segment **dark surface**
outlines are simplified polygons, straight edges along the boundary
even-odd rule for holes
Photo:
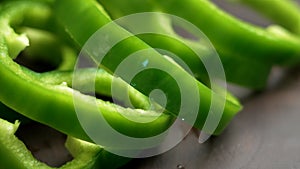
[[[280,84],[276,84],[272,81],[273,85],[270,89],[259,94],[255,94],[247,98],[244,102],[244,110],[238,114],[222,135],[211,138],[203,144],[199,144],[197,141],[198,136],[195,131],[190,133],[187,138],[176,147],[168,152],[158,156],[146,159],[136,159],[123,168],[142,169],[174,169],[182,167],[186,169],[300,169],[300,101],[300,68],[295,72],[290,72],[290,75],[280,80]],[[278,78],[278,74],[272,79],[273,80]]]

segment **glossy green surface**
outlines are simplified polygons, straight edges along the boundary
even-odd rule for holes
[[[300,33],[300,14],[299,5],[297,1],[293,0],[271,0],[273,1],[267,0],[262,1],[260,0],[239,0],[235,2],[237,2],[245,4],[251,7],[261,13],[275,22],[275,23],[280,25],[290,31],[294,33],[299,35]]]
[[[300,49],[299,51],[300,40],[296,38],[288,32],[271,29],[267,30],[254,26],[239,20],[221,10],[212,3],[206,0],[195,0],[179,1],[173,0],[160,2],[155,0],[147,1],[121,1],[113,0],[109,1],[103,0],[99,0],[111,16],[115,19],[123,16],[140,12],[144,12],[155,11],[168,13],[183,18],[197,26],[210,39],[217,50],[223,63],[224,68],[226,75],[228,81],[243,86],[254,89],[261,89],[265,87],[271,68],[274,64],[285,65],[294,65],[300,62]],[[280,0],[274,2],[272,1],[250,1],[242,1],[254,6],[266,13],[271,14],[274,19],[284,23],[289,29],[292,25],[294,30],[298,29],[297,27],[299,20],[299,10],[289,2],[285,2]],[[206,74],[202,64],[197,61],[198,57],[186,50],[184,46],[180,46],[173,38],[166,41],[165,37],[159,37],[156,35],[149,35],[140,37],[146,42],[153,47],[159,46],[176,54],[186,62],[195,75]],[[169,22],[160,22],[156,20],[152,25],[158,28],[167,27],[168,31],[173,31]],[[201,46],[199,42],[197,46]],[[194,62],[188,62],[194,60]],[[269,4],[270,8],[267,7]]]
[[[55,10],[59,21],[64,25],[66,30],[79,46],[83,46],[90,36],[100,28],[111,21],[110,19],[96,1],[78,1],[74,2],[69,0],[56,1]],[[215,96],[217,102],[222,100],[221,96],[213,92],[207,87],[195,79],[182,69],[178,69],[178,66],[170,62],[152,49],[150,52],[144,55],[140,55],[137,64],[141,61],[148,60],[155,65],[162,65],[169,68],[174,75],[180,77],[185,87],[191,84],[196,84],[199,92],[201,103],[196,121],[194,125],[197,128],[201,129],[205,122],[210,105],[212,95]],[[135,88],[147,96],[152,89],[162,89],[168,97],[167,109],[171,114],[176,116],[178,112],[178,106],[180,102],[180,95],[176,89],[176,85],[170,76],[167,76],[159,70],[151,70],[146,72],[143,76],[139,76],[134,79],[131,82],[135,84]],[[148,45],[136,37],[133,36],[122,41],[113,47],[102,61],[102,63],[109,71],[114,72],[120,62],[128,55],[139,50],[146,49],[151,49]],[[219,134],[223,130],[230,120],[241,108],[238,102],[233,99],[227,99],[225,103],[225,109],[218,127],[215,132],[215,134]],[[117,25],[113,25],[110,29],[111,37],[113,39],[117,39],[123,36],[130,35],[130,33]],[[83,27],[77,22],[74,21],[80,17],[82,22],[87,24],[90,26]],[[171,88],[167,86],[175,86]],[[152,83],[154,82],[161,82],[159,83]]]
[[[35,159],[31,153],[26,147],[24,143],[15,136],[15,132],[16,132],[20,124],[17,120],[14,124],[4,120],[0,118],[0,144],[1,148],[0,150],[1,168],[6,169],[10,168],[11,169],[51,169],[57,167],[51,167],[46,164]],[[62,169],[87,169],[112,168],[116,168],[120,166],[124,163],[128,161],[128,159],[116,156],[107,152],[101,147],[94,144],[83,141],[72,137],[68,137],[65,144],[66,147],[74,158],[72,161],[68,162],[62,166],[57,168]],[[117,165],[114,161],[118,161]]]

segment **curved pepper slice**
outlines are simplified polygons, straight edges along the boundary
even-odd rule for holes
[[[22,52],[23,59],[27,60],[26,62],[39,61],[52,65],[56,65],[56,70],[71,70],[74,68],[76,56],[75,52],[63,43],[57,37],[53,35],[53,33],[48,32],[37,29],[33,29],[26,27],[22,27],[17,31],[25,33],[30,43],[30,47],[26,48],[26,50]],[[31,120],[9,108],[0,101],[0,117],[14,123],[15,120],[21,120],[22,124],[30,122]],[[25,38],[24,43],[27,43],[27,40]],[[25,62],[18,60],[17,62]],[[39,69],[42,67],[38,65]],[[23,44],[26,45],[28,44]]]
[[[6,89],[0,91],[0,100],[7,106],[29,118],[52,127],[68,135],[85,140],[91,141],[80,124],[75,110],[73,96],[75,92],[78,93],[75,97],[81,103],[82,109],[86,110],[86,116],[92,119],[98,116],[98,110],[91,110],[94,104],[91,97],[80,93],[72,89],[63,83],[59,85],[48,84],[39,80],[40,74],[27,69],[13,62],[12,57],[15,57],[27,44],[26,36],[16,34],[9,24],[16,23],[14,26],[20,25],[23,22],[28,23],[27,17],[39,12],[46,13],[51,11],[49,7],[39,3],[33,2],[21,2],[10,3],[4,7],[0,14],[0,25],[1,29],[0,36],[0,68],[1,78],[0,76],[1,86]],[[152,136],[162,132],[173,122],[173,118],[166,114],[159,115],[158,113],[151,111],[140,111],[142,110],[127,109],[98,99],[97,104],[101,112],[106,115],[105,117],[117,124],[119,130],[129,135],[140,137]],[[116,112],[117,109],[131,116],[139,118],[152,119],[159,116],[155,121],[147,124],[143,124],[131,121],[122,116],[119,112]],[[35,15],[35,20],[42,20],[44,23],[47,18],[42,15]],[[10,48],[13,52],[14,56],[8,52]],[[103,73],[101,70],[97,73]]]
[[[59,21],[64,25],[66,30],[69,34],[80,47],[82,47],[91,35],[100,28],[111,21],[111,20],[98,3],[94,1],[78,0],[80,1],[64,0],[58,0],[54,6],[56,15]],[[201,129],[205,122],[211,103],[211,98],[213,94],[218,99],[222,100],[221,96],[216,93],[212,92],[209,88],[197,81],[185,71],[156,52],[156,51],[152,50],[144,55],[139,55],[139,59],[135,62],[139,65],[139,61],[143,61],[148,60],[154,64],[161,65],[169,68],[187,85],[196,83],[199,92],[201,103],[196,121],[194,125],[197,128]],[[168,104],[166,108],[173,116],[177,116],[178,110],[178,105],[180,105],[180,96],[174,88],[168,86],[175,86],[171,78],[159,71],[154,70],[144,76],[139,76],[131,81],[136,89],[147,96],[152,89],[162,89],[168,97]],[[120,62],[130,54],[137,51],[145,49],[150,49],[152,48],[139,39],[133,36],[124,40],[119,43],[110,50],[107,56],[106,55],[101,64],[105,66],[110,72],[114,72]],[[222,131],[232,118],[241,108],[240,104],[233,98],[227,97],[226,99],[224,111],[220,122],[214,134],[218,134]],[[120,36],[125,35],[130,35],[130,33],[117,25],[113,25],[110,31],[112,39],[119,39]],[[85,23],[88,25],[83,28],[81,23]]]
[[[10,122],[15,122],[17,120],[21,121],[23,125],[24,124],[31,122],[31,120],[20,114],[9,108],[1,102],[0,103],[0,118],[3,119],[4,119]]]
[[[204,60],[208,56],[209,56],[205,50],[209,50],[199,41],[191,40],[183,38],[176,33],[172,25],[171,19],[164,15],[160,15],[159,17],[152,17],[146,22],[150,24],[146,28],[150,30],[148,27],[151,26],[153,30],[159,30],[159,32],[166,32],[167,35],[171,35],[173,37],[168,37],[163,35],[155,34],[144,34],[137,36],[147,43],[152,47],[166,50],[171,52],[182,59],[189,67],[193,73],[195,77],[202,81],[202,82],[206,82],[208,77],[206,73],[207,73],[203,64],[199,58],[189,47],[193,46],[197,49],[203,51],[201,56]],[[265,87],[271,68],[271,64],[244,57],[236,56],[226,53],[226,51],[218,50],[219,55],[223,65],[226,76],[226,81],[227,81],[250,88],[255,89],[260,89]],[[139,9],[132,7],[134,6],[128,5],[132,2],[127,2],[128,6],[124,7],[122,3],[116,3],[113,1],[99,0],[104,7],[114,19],[116,19],[122,16],[128,15],[134,12],[140,12],[144,6]],[[128,22],[122,22],[122,26],[124,26],[130,30],[131,32],[132,24]],[[136,26],[134,26],[132,30],[136,30]],[[137,25],[140,23],[136,23],[133,25]],[[155,8],[154,4],[152,7]],[[189,46],[187,48],[186,44]],[[255,70],[253,69],[255,66]],[[181,43],[184,42],[185,44]]]
[[[95,92],[101,96],[112,97],[112,83],[119,88],[126,90],[128,90],[128,95],[131,102],[129,103],[123,102],[122,105],[129,108],[131,103],[134,108],[141,109],[147,110],[151,109],[151,105],[148,97],[147,97],[128,85],[127,83],[122,80],[116,78],[101,68],[96,75],[95,80]],[[45,73],[38,74],[37,79],[38,80],[51,85],[59,85],[63,83],[70,87],[74,86],[72,80],[73,76],[73,71],[54,71]],[[78,77],[80,77],[77,83],[78,90],[84,93],[89,93],[94,91],[87,90],[83,87],[93,82],[93,76],[91,76],[96,70],[92,68],[86,68],[77,71]],[[122,97],[114,96],[116,100],[122,101]]]
[[[68,46],[58,37],[53,33],[44,30],[36,29],[25,27],[18,29],[18,31],[24,34],[28,37],[30,44],[22,53],[23,58],[29,62],[33,62],[30,66],[38,64],[40,62],[49,66],[47,67],[53,67],[54,70],[73,70],[77,56],[75,50]]]
[[[286,35],[278,34],[275,32],[269,32],[260,28],[250,25],[239,20],[224,12],[215,6],[212,2],[205,0],[193,0],[179,1],[175,0],[156,1],[158,0],[144,1],[135,0],[127,1],[119,1],[113,0],[111,1],[101,1],[103,4],[119,6],[123,6],[121,9],[131,13],[137,12],[154,11],[161,11],[181,17],[194,24],[207,35],[217,49],[226,53],[229,55],[244,57],[260,61],[264,63],[284,65],[293,65],[300,62],[300,40],[294,37],[286,38]]]
[[[205,83],[207,76],[206,71],[202,63],[199,58],[190,48],[185,45],[194,46],[198,48],[203,48],[203,52],[201,57],[207,57],[205,53],[205,49],[207,50],[205,46],[201,44],[201,41],[197,41],[191,40],[178,36],[174,29],[172,25],[172,21],[165,16],[161,15],[160,18],[152,18],[147,21],[151,23],[148,25],[153,27],[153,29],[157,29],[161,31],[167,31],[167,35],[173,35],[171,36],[176,38],[176,39],[162,35],[154,34],[147,34],[139,35],[137,36],[147,43],[152,47],[166,50],[171,52],[175,54],[183,60],[189,67],[193,73],[195,77]],[[271,64],[263,63],[256,60],[243,57],[239,57],[227,54],[223,51],[218,51],[221,60],[223,65],[226,76],[226,80],[230,82],[250,88],[255,89],[260,89],[265,87],[268,76],[271,68]],[[116,3],[112,1],[99,0],[99,1],[114,19],[137,12],[143,11],[142,8],[146,11],[151,11],[148,4],[146,10],[144,5],[139,9],[133,7],[129,5],[124,8],[123,7],[122,3]],[[127,22],[123,22],[121,26],[125,26],[130,29]],[[153,9],[155,8],[154,4],[151,4]],[[252,70],[254,66],[257,70]],[[183,41],[185,44],[182,44]]]
[[[245,4],[249,6],[271,19],[277,24],[284,27],[288,30],[296,34],[300,35],[300,7],[298,3],[294,0],[275,0],[271,1],[265,0],[264,1],[258,0],[238,0],[233,2],[239,2]]]
[[[35,159],[31,153],[26,147],[22,141],[18,139],[15,135],[20,123],[17,120],[14,124],[4,120],[0,118],[0,150],[1,168],[8,169],[8,168],[19,169],[52,169],[55,167],[51,167]],[[101,147],[97,145],[80,140],[72,137],[68,137],[65,144],[66,147],[74,158],[72,161],[68,162],[58,169],[86,169],[115,168],[119,167],[128,161],[128,159],[114,155],[106,151]],[[118,163],[114,162],[118,160]]]
[[[51,12],[48,6],[34,2],[21,2],[11,3],[1,8],[0,17],[0,81],[5,90],[1,90],[0,95],[0,100],[11,108],[32,119],[48,125],[69,135],[91,141],[82,128],[77,118],[74,108],[73,95],[76,91],[67,86],[72,82],[66,82],[72,74],[68,72],[63,76],[64,72],[54,72],[52,77],[51,73],[37,73],[15,63],[12,59],[16,57],[25,47],[29,45],[26,35],[22,34],[17,34],[11,26],[16,27],[23,24],[27,26],[38,25],[37,28],[41,25],[39,21],[45,21]],[[121,108],[113,104],[99,100],[96,101],[103,114],[116,124],[117,128],[128,135],[136,137],[145,137],[155,135],[165,130],[173,121],[173,117],[168,114],[161,114],[155,121],[145,124],[135,123],[124,118],[119,112],[115,112],[115,107],[124,110],[120,113],[125,113],[137,118],[153,118],[159,115],[155,112]],[[218,130],[221,131],[238,110],[240,110],[240,105],[233,99],[228,101],[226,109],[226,113],[222,119],[223,120]],[[91,105],[91,97],[78,93],[76,99],[82,103],[81,108],[86,110],[86,115],[90,118],[98,116],[98,112],[90,109]],[[16,146],[22,150],[25,145],[19,143],[12,135],[13,132],[4,134],[6,132],[0,132],[17,142],[12,147]],[[15,152],[10,150],[8,164],[2,164],[7,165],[11,168],[11,160],[20,160],[20,158],[14,158]],[[84,142],[68,141],[69,146],[75,143],[77,148],[88,144]],[[36,163],[31,159],[15,162],[16,167],[22,167],[22,162]],[[103,157],[114,158],[114,155],[108,154],[101,151],[99,158]],[[84,163],[78,162],[77,166],[82,163],[82,167],[94,163],[94,158],[92,161]],[[199,84],[200,88],[204,89],[204,97],[209,98],[205,92],[210,90]],[[72,154],[80,156],[80,151],[70,149]],[[137,104],[142,103],[140,106],[144,106],[144,99],[139,100],[137,97]],[[100,88],[99,92],[110,94],[106,89]],[[134,98],[135,95],[142,96],[132,88]],[[61,80],[55,79],[55,73],[59,74],[58,77],[62,77]],[[112,86],[109,81],[104,80],[108,86]],[[37,164],[39,168],[43,168],[43,164]],[[100,78],[103,72],[99,69]],[[11,148],[8,143],[6,149]],[[65,166],[69,165],[76,169],[71,163]],[[41,12],[43,15],[36,15]],[[100,166],[104,165],[103,163],[99,163]],[[110,160],[104,160],[106,162],[110,162]],[[105,76],[109,76],[106,72]],[[85,69],[82,73],[85,74]],[[202,123],[205,120],[201,119]],[[125,82],[120,84],[126,84]],[[200,117],[205,118],[206,116]]]

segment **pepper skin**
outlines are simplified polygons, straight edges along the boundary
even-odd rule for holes
[[[236,2],[241,3],[249,6],[272,20],[277,24],[285,28],[291,32],[300,35],[300,7],[298,3],[294,0],[275,0],[271,1],[251,0],[238,0],[233,2]]]
[[[24,143],[15,136],[15,134],[20,124],[17,120],[14,124],[0,118],[0,150],[1,168],[4,169],[54,169],[54,167],[51,167],[42,162],[41,162],[34,158],[30,151],[26,147]],[[61,169],[84,169],[117,168],[121,166],[128,161],[128,159],[114,155],[106,151],[101,147],[97,145],[80,140],[72,137],[68,137],[65,144],[66,147],[73,157],[74,159],[71,161],[58,168]],[[118,160],[118,163],[114,162]]]
[[[230,82],[253,89],[261,89],[265,87],[267,83],[268,76],[273,65],[294,65],[299,63],[300,53],[299,47],[300,41],[287,31],[271,28],[264,30],[261,28],[248,24],[235,18],[224,12],[207,0],[198,0],[178,1],[174,0],[159,2],[154,0],[148,1],[121,1],[113,0],[109,1],[103,0],[98,0],[114,19],[127,15],[142,12],[147,12],[152,11],[163,12],[181,17],[192,23],[205,33],[215,46],[222,60],[227,80]],[[145,41],[150,45],[155,47],[160,46],[176,54],[187,63],[195,74],[203,74],[203,67],[198,58],[191,52],[186,50],[184,46],[180,45],[170,38],[166,41],[166,37],[159,37],[159,35],[141,35],[141,39]],[[246,3],[253,4],[259,8],[264,9],[268,12],[273,11],[273,16],[281,15],[278,19],[288,22],[284,24],[291,29],[292,22],[296,31],[299,20],[299,11],[296,7],[292,7],[290,12],[283,12],[279,9],[289,10],[292,2],[283,2],[280,0],[276,1],[274,6],[273,1],[254,1],[240,0]],[[150,20],[152,26],[162,29],[167,27],[166,31],[173,32],[172,27],[167,19],[165,22],[157,20]],[[276,8],[275,12],[269,8],[263,8],[269,4],[271,8]],[[280,19],[284,17],[290,17],[293,19]],[[279,5],[284,3],[284,6]]]
[[[90,0],[86,1],[80,0],[75,2],[70,0],[61,0],[56,2],[54,6],[57,17],[61,24],[64,25],[66,31],[78,46],[83,47],[83,46],[90,36],[100,28],[111,21],[109,17],[98,3]],[[197,81],[183,69],[178,69],[178,65],[176,65],[153,50],[144,55],[140,55],[136,64],[139,64],[139,61],[143,61],[148,60],[154,64],[160,65],[168,68],[179,77],[186,86],[196,83],[199,93],[201,104],[198,110],[198,115],[193,127],[201,129],[205,122],[211,103],[212,94],[218,101],[225,99],[216,93],[211,91],[208,87]],[[143,94],[147,96],[152,89],[163,89],[167,96],[168,96],[167,111],[176,117],[178,112],[178,106],[180,102],[180,95],[175,87],[176,85],[169,76],[167,76],[162,72],[158,70],[151,70],[142,76],[139,76],[131,82],[137,85],[133,86]],[[130,54],[137,51],[145,49],[152,49],[146,43],[134,36],[132,36],[122,41],[112,48],[103,60],[102,65],[110,72],[114,73],[115,70],[120,62]],[[216,130],[212,134],[220,134],[221,132],[233,117],[241,108],[240,104],[235,99],[228,96],[226,99],[224,111],[220,122]],[[117,25],[114,25],[110,30],[112,40],[124,35],[130,35],[130,33]],[[80,22],[88,24],[88,26],[82,27]],[[81,21],[77,23],[74,18]],[[167,87],[169,86],[174,86],[174,88]],[[161,82],[159,83],[152,83],[154,82]]]
[[[70,88],[62,82],[58,85],[48,84],[39,80],[41,75],[15,63],[12,59],[28,44],[25,36],[16,34],[8,23],[17,23],[21,21],[27,22],[26,15],[33,15],[36,17],[43,17],[43,15],[34,15],[34,13],[39,12],[45,13],[51,9],[43,4],[32,2],[21,2],[10,3],[6,6],[3,6],[2,14],[0,17],[1,28],[0,43],[0,71],[2,76],[0,77],[1,85],[6,90],[1,90],[0,95],[0,99],[5,105],[31,119],[42,123],[52,127],[64,133],[84,140],[91,141],[83,129],[78,120],[74,105],[73,95],[76,93],[75,99],[82,103],[80,108],[86,110],[86,116],[94,120],[98,115],[98,110],[91,110],[94,104],[92,96],[82,94],[77,91]],[[108,102],[98,99],[97,104],[102,113],[106,115],[105,117],[109,119],[117,125],[120,131],[129,135],[140,137],[152,136],[162,132],[173,122],[173,118],[167,114],[163,114],[153,122],[146,124],[133,122],[127,119],[117,112],[117,108],[123,110],[121,112],[137,118],[147,119],[159,116],[156,112],[144,110],[142,115],[140,111],[130,110]],[[46,18],[36,18],[44,21]],[[100,69],[99,74],[104,73]],[[29,97],[31,99],[22,99]],[[14,52],[10,53],[10,49]],[[146,130],[149,132],[144,132]]]

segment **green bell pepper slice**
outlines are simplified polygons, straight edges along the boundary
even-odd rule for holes
[[[204,58],[209,56],[206,50],[208,50],[201,40],[192,40],[179,36],[174,30],[171,19],[164,15],[160,15],[159,17],[152,17],[146,22],[150,24],[147,27],[151,26],[153,30],[159,30],[158,32],[162,33],[166,32],[166,34],[172,36],[170,37],[159,34],[143,34],[137,36],[140,38],[152,47],[166,50],[171,52],[182,59],[190,68],[196,78],[205,83],[208,77],[207,73],[203,64],[199,58],[188,46],[193,46],[197,49],[203,51],[201,57]],[[225,71],[227,81],[252,89],[260,89],[265,88],[272,65],[266,62],[258,61],[254,59],[234,55],[222,50],[217,49]],[[117,19],[120,17],[143,11],[151,11],[150,8],[156,9],[154,5],[150,3],[139,8],[135,8],[135,5],[130,5],[131,1],[115,2],[116,1],[103,1],[99,0],[99,1],[113,18],[113,19]],[[126,22],[122,22],[122,26],[124,26],[130,30],[130,23]],[[125,2],[129,6],[123,6]],[[146,2],[137,2],[141,4]],[[252,70],[254,66],[256,69]]]
[[[0,103],[0,118],[3,119],[4,119],[12,123],[16,121],[17,120],[19,120],[22,124],[26,124],[31,122],[31,120],[24,116],[20,114],[9,108],[1,102]]]
[[[1,168],[6,169],[10,168],[11,169],[52,169],[57,167],[51,167],[46,164],[35,159],[31,153],[26,147],[24,143],[15,136],[15,132],[16,132],[20,124],[18,121],[11,123],[5,120],[0,119],[0,150]],[[71,161],[58,168],[61,169],[89,169],[112,168],[117,168],[119,167],[128,161],[128,159],[114,155],[106,151],[101,147],[97,145],[68,136],[65,145],[69,152],[70,152],[74,159]]]
[[[21,32],[27,36],[29,40],[30,44],[22,53],[21,57],[28,62],[26,66],[38,65],[40,67],[44,66],[38,64],[42,64],[47,65],[43,67],[50,67],[50,70],[60,70],[62,71],[73,70],[76,61],[77,55],[76,51],[69,46],[53,33],[43,30],[25,27],[18,29],[18,32]],[[44,70],[36,70],[42,72]],[[40,68],[38,69],[44,69]]]
[[[68,135],[88,141],[92,141],[82,127],[78,119],[74,106],[74,99],[82,103],[80,108],[86,110],[86,116],[92,119],[96,119],[99,114],[98,110],[91,110],[94,104],[92,97],[81,93],[68,87],[64,80],[59,84],[48,84],[40,80],[43,73],[37,73],[15,63],[12,59],[16,57],[19,52],[28,45],[28,41],[25,35],[15,33],[9,24],[13,24],[16,27],[23,24],[30,26],[28,19],[33,19],[27,16],[35,16],[33,20],[37,21],[46,22],[48,15],[37,15],[40,11],[42,14],[51,13],[50,7],[44,4],[35,2],[21,2],[13,2],[3,6],[0,15],[0,25],[1,29],[0,38],[0,71],[2,76],[0,77],[1,85],[6,90],[1,90],[0,95],[0,99],[5,105],[31,119],[40,122],[58,130]],[[99,99],[97,99],[97,104],[102,113],[115,124],[120,131],[129,135],[137,137],[143,137],[152,136],[162,132],[172,124],[174,118],[166,114],[159,114],[151,110],[147,111],[137,110],[125,108]],[[133,122],[123,117],[117,110],[122,110],[121,113],[127,114],[133,118],[150,119],[158,117],[155,121],[147,124]],[[98,74],[105,73],[99,69]],[[40,25],[36,23],[32,25]],[[23,99],[29,97],[31,99]],[[110,85],[108,81],[106,84]],[[124,89],[124,83],[122,83]]]
[[[294,0],[272,0],[274,1],[266,0],[263,1],[259,0],[238,0],[233,2],[236,2],[241,3],[249,6],[257,11],[261,13],[268,18],[269,18],[277,24],[278,24],[293,33],[300,35],[300,8],[299,3],[298,3]]]
[[[76,2],[71,0],[61,0],[55,2],[54,7],[58,20],[64,26],[66,31],[79,47],[83,47],[86,41],[101,27],[111,22],[111,20],[100,5],[95,1],[86,1],[80,0]],[[162,56],[154,50],[150,50],[148,53],[140,55],[138,60],[136,60],[137,65],[141,61],[148,60],[154,64],[164,66],[170,68],[183,82],[186,86],[196,83],[200,96],[201,104],[198,110],[198,113],[196,121],[193,126],[200,129],[203,127],[210,108],[212,96],[216,97],[218,101],[225,99],[195,79],[189,74],[178,66]],[[152,89],[162,89],[168,97],[168,101],[166,109],[168,113],[170,113],[176,117],[178,112],[178,105],[180,105],[180,96],[176,90],[174,82],[171,78],[162,72],[157,70],[153,70],[135,78],[131,82],[124,80],[128,83],[132,83],[137,90],[147,96]],[[132,36],[116,44],[107,54],[101,63],[109,72],[116,73],[115,70],[123,59],[130,54],[137,51],[152,48],[135,36]],[[220,134],[225,127],[236,113],[242,108],[235,98],[228,96],[226,98],[224,112],[220,122],[216,130],[212,133],[210,131],[206,131],[211,134]],[[124,35],[130,36],[131,34],[119,26],[115,24],[110,28],[110,36],[114,39],[118,39]],[[81,26],[83,22],[86,26]],[[170,88],[169,86],[174,86],[174,88]]]
[[[233,56],[241,56],[271,64],[288,65],[294,65],[299,63],[300,57],[300,40],[288,33],[284,34],[266,30],[246,23],[241,21],[222,11],[211,2],[206,0],[198,0],[176,1],[172,0],[158,1],[154,0],[148,1],[119,1],[113,0],[111,1],[99,1],[107,6],[123,6],[122,10],[128,10],[127,13],[151,11],[159,11],[175,15],[181,17],[194,24],[207,35],[217,49]]]

